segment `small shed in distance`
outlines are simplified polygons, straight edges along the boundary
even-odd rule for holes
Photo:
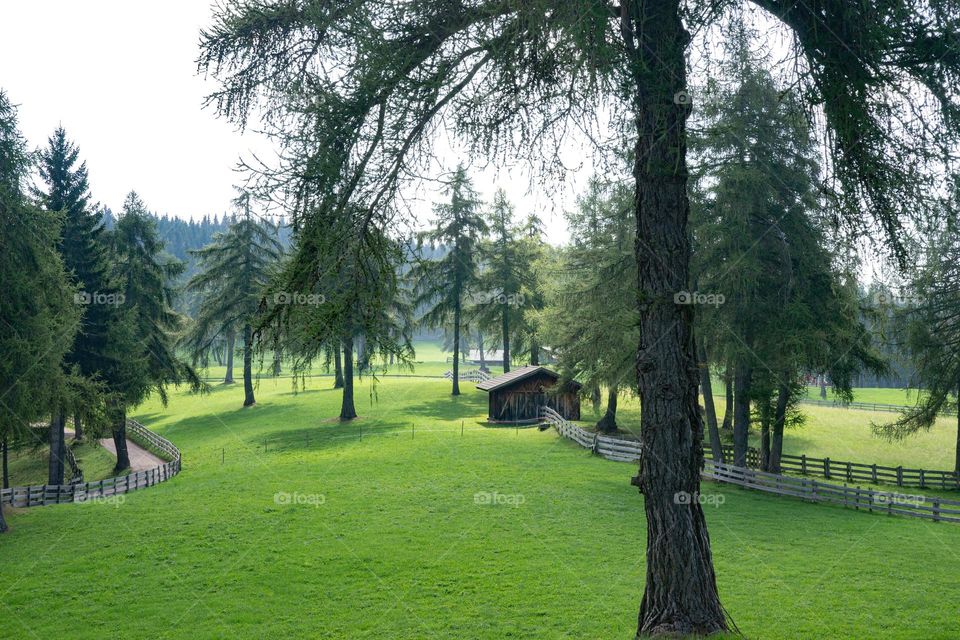
[[[534,422],[538,420],[540,407],[545,406],[552,408],[565,418],[571,420],[580,420],[579,383],[571,382],[562,385],[558,384],[560,376],[555,372],[542,366],[531,365],[519,368],[478,384],[477,389],[488,393],[488,421],[493,422]]]

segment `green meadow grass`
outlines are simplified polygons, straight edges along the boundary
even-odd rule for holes
[[[908,406],[916,404],[918,397],[918,391],[898,388],[854,388],[854,401],[859,402]],[[820,388],[816,386],[807,386],[807,398],[821,400]],[[836,394],[828,387],[827,392],[827,400],[837,400]]]
[[[49,454],[47,446],[36,448],[25,448],[10,452],[9,466],[10,486],[42,485],[47,483]],[[83,471],[85,481],[94,481],[111,477],[116,461],[115,457],[96,442],[88,440],[78,444],[68,437],[66,445],[71,446],[78,464]],[[67,468],[67,481],[70,473]]]
[[[132,414],[183,449],[183,472],[171,481],[108,503],[42,507],[7,514],[12,531],[0,538],[0,636],[6,638],[101,637],[222,638],[599,638],[632,638],[644,576],[645,527],[642,497],[628,483],[636,468],[598,458],[552,432],[485,426],[485,395],[466,382],[462,397],[451,398],[447,381],[390,378],[373,390],[365,382],[357,393],[359,420],[345,425],[336,421],[340,394],[319,385],[295,395],[288,380],[261,381],[257,406],[243,410],[241,387],[219,387],[205,397],[175,393],[167,409],[150,402]],[[750,639],[865,638],[951,639],[960,636],[956,586],[960,562],[960,526],[868,514],[711,484],[703,489],[715,506],[706,506],[721,596],[743,633]]]
[[[444,350],[438,341],[422,339],[414,341],[415,356],[410,366],[391,365],[384,362],[374,361],[374,374],[378,376],[441,376],[452,369],[451,357],[452,353]],[[272,358],[268,356],[261,361],[259,357],[254,360],[254,375],[261,380],[273,379]],[[317,379],[322,384],[323,378],[332,377],[332,364],[329,371],[322,362],[315,362],[307,375]],[[214,380],[222,380],[226,373],[226,366],[212,365],[202,370],[202,376]],[[234,378],[238,381],[242,380],[242,358],[234,357]],[[502,365],[495,361],[491,361],[486,364],[494,376],[503,372]],[[293,365],[292,361],[285,361],[282,365],[281,376],[289,376]],[[480,365],[461,361],[460,370],[467,371],[478,369]]]
[[[896,420],[898,413],[805,405],[800,406],[806,418],[804,425],[786,430],[784,438],[784,453],[820,458],[829,457],[833,460],[940,470],[950,470],[954,468],[957,432],[957,417],[946,416],[938,419],[932,430],[920,432],[903,440],[892,442],[874,435],[870,426]],[[618,405],[618,425],[621,430],[638,433],[640,417],[639,401],[635,397],[623,396]],[[595,414],[588,403],[583,403],[581,424],[590,425],[600,418]],[[725,403],[721,395],[715,398],[718,419],[722,419]],[[753,432],[750,443],[756,447],[759,443],[759,435]]]

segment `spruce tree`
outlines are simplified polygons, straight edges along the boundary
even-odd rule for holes
[[[0,298],[0,383],[4,391],[0,403],[0,442],[3,448],[3,473],[4,487],[9,481],[7,462],[8,448],[14,441],[34,437],[30,424],[49,412],[50,407],[63,406],[65,389],[69,386],[62,360],[73,344],[80,321],[81,309],[73,301],[75,291],[57,249],[63,214],[42,210],[31,203],[25,187],[30,171],[30,162],[25,143],[18,130],[16,112],[5,92],[0,91],[0,229],[0,280],[3,284],[3,294]],[[0,533],[7,529],[0,504]]]
[[[43,186],[36,191],[37,200],[45,210],[62,213],[63,219],[59,249],[65,266],[79,290],[75,299],[83,309],[81,326],[65,362],[67,367],[76,366],[80,374],[90,380],[100,378],[104,370],[115,366],[111,359],[108,333],[115,307],[105,300],[114,300],[117,293],[111,282],[107,257],[108,248],[103,236],[105,232],[101,214],[91,205],[86,163],[79,163],[79,149],[68,139],[64,128],[58,127],[39,154],[38,170]],[[51,446],[56,449],[61,446],[66,418],[63,406],[53,410],[58,413],[51,422]],[[63,481],[63,465],[61,459],[54,464],[53,459],[63,455],[51,455],[51,472],[47,482],[57,485]],[[77,438],[82,438],[82,415],[78,415],[75,422]]]
[[[257,221],[253,216],[249,194],[241,193],[234,203],[240,208],[241,216],[223,233],[216,234],[209,245],[192,252],[198,259],[199,271],[187,284],[187,290],[198,294],[199,311],[185,337],[185,343],[193,355],[194,364],[207,359],[212,349],[221,337],[230,338],[232,329],[238,328],[242,341],[243,357],[244,407],[255,404],[252,369],[256,315],[267,288],[270,275],[281,255],[282,249],[272,225]]]
[[[633,345],[637,338],[636,305],[631,275],[635,269],[632,247],[634,223],[630,214],[629,193],[623,187],[593,178],[586,192],[579,198],[575,209],[566,214],[573,241],[559,255],[546,286],[547,306],[538,316],[546,342],[553,347],[563,375],[579,380],[586,388],[607,389],[606,410],[596,426],[600,432],[617,431],[617,408],[619,392],[633,376]]]
[[[529,264],[521,259],[520,230],[513,221],[514,209],[502,189],[498,189],[494,196],[490,218],[491,238],[481,244],[484,269],[481,274],[477,293],[473,297],[473,314],[479,326],[492,335],[499,335],[503,353],[502,364],[504,372],[510,372],[511,356],[511,336],[518,331],[523,318],[522,304],[523,300],[522,290],[529,276]]]
[[[141,199],[134,191],[125,198],[122,214],[110,236],[112,247],[112,261],[123,295],[123,311],[128,315],[124,319],[131,334],[113,337],[122,344],[125,339],[134,338],[127,357],[139,364],[136,368],[126,367],[116,381],[112,417],[112,431],[117,453],[116,472],[130,467],[126,444],[126,407],[138,405],[152,392],[156,391],[165,407],[168,399],[167,390],[168,385],[188,384],[195,391],[203,387],[194,369],[179,358],[174,347],[186,324],[186,318],[174,311],[175,298],[174,283],[184,270],[184,265],[166,252],[155,222]]]
[[[423,234],[421,239],[434,246],[442,245],[448,250],[442,257],[418,261],[410,271],[410,280],[415,283],[415,307],[426,309],[420,320],[425,326],[432,328],[450,327],[452,335],[453,363],[452,395],[459,395],[459,363],[462,346],[461,337],[464,327],[464,311],[469,293],[477,292],[479,285],[480,242],[488,227],[480,214],[480,202],[462,165],[457,167],[448,184],[449,202],[437,205],[434,210],[437,218],[435,228]]]

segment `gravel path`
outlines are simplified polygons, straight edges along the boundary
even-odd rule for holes
[[[127,448],[130,461],[130,467],[133,472],[152,469],[165,464],[165,461],[129,439],[127,439]],[[100,444],[116,458],[116,450],[114,442],[112,438],[100,439]]]

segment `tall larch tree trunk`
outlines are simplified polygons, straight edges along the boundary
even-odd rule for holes
[[[746,468],[750,418],[750,391],[752,380],[752,369],[743,363],[738,363],[735,368],[734,381],[735,392],[734,405],[734,456],[733,465]]]
[[[226,337],[226,372],[224,380],[224,384],[230,384],[234,383],[233,369],[234,365],[234,354],[236,337],[235,332],[231,330]]]
[[[130,462],[126,434],[126,405],[122,401],[113,403],[113,417],[112,434],[116,451],[117,459],[114,470],[114,474],[118,474],[122,471],[130,467]]]
[[[761,415],[760,452],[760,457],[759,466],[762,471],[769,471],[770,465],[770,451],[771,445],[770,440],[771,436],[769,399],[764,399],[761,409],[762,411]]]
[[[954,472],[959,484],[960,482],[960,386],[958,386],[958,392],[957,399],[958,397],[957,416],[957,434],[955,454],[955,467]]]
[[[510,372],[510,363],[511,359],[510,350],[510,329],[509,312],[505,304],[501,311],[501,324],[503,351],[502,356],[504,373]]]
[[[353,338],[349,336],[343,339],[343,385],[342,400],[340,416],[340,420],[350,420],[357,417],[354,404],[353,358]]]
[[[734,398],[734,388],[733,367],[729,365],[725,367],[724,376],[725,398],[725,403],[723,423],[721,429],[725,432],[729,433],[733,428]]]
[[[334,389],[343,388],[344,386],[344,379],[341,352],[341,346],[337,345],[334,349],[335,378]]]
[[[9,469],[8,452],[9,446],[7,437],[4,437],[2,443],[2,488],[6,489],[10,487],[9,480]]]
[[[782,384],[779,387],[774,420],[771,447],[769,469],[770,473],[780,473],[783,447],[783,439],[787,408],[790,394],[788,385]]]
[[[709,363],[705,346],[700,343],[699,350],[700,378],[700,385],[703,398],[710,444],[713,461],[724,462],[723,453],[714,401]]]
[[[598,431],[605,433],[614,433],[618,430],[616,419],[618,400],[618,386],[611,386],[608,390],[608,396],[606,408],[604,416],[597,422],[596,427]]]
[[[255,404],[255,399],[252,378],[253,338],[253,332],[251,324],[245,324],[243,330],[243,338],[244,342],[243,353],[243,377],[245,398],[243,404],[244,408]]]
[[[8,527],[4,518],[3,511],[4,505],[0,502],[0,534],[4,533],[8,531]]]
[[[60,485],[64,483],[65,463],[65,430],[66,414],[63,409],[58,409],[54,414],[48,431],[49,445],[48,478],[48,485]]]
[[[480,365],[480,371],[486,371],[487,369],[485,355],[485,348],[484,344],[483,333],[478,331],[478,345]]]
[[[459,380],[459,365],[460,343],[460,333],[461,311],[459,288],[458,287],[457,299],[454,309],[454,330],[452,384],[452,395],[456,396],[460,395]]]
[[[645,589],[638,616],[638,637],[657,635],[709,634],[726,630],[726,621],[718,595],[707,526],[699,495],[703,455],[703,427],[698,404],[698,377],[690,306],[675,304],[674,294],[688,289],[690,252],[689,239],[685,124],[691,110],[686,95],[686,48],[690,40],[680,18],[680,0],[624,0],[620,3],[623,35],[633,81],[635,126],[637,137],[634,170],[640,336],[636,364],[641,410],[641,439],[643,454],[636,482],[644,496],[647,536]]]
[[[273,343],[273,363],[272,365],[274,377],[280,377],[282,370],[282,350],[279,342],[279,338],[275,336]]]
[[[83,427],[82,418],[79,413],[75,413],[74,418],[74,439],[77,441],[83,441]]]

